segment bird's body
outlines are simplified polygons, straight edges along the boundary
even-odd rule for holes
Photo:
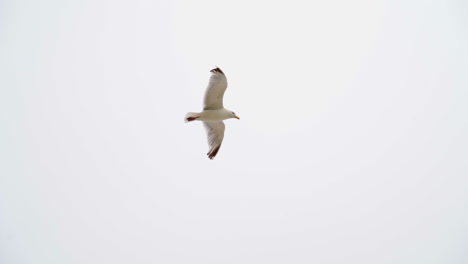
[[[191,112],[187,113],[186,117],[186,121],[192,121],[196,120],[203,121],[211,122],[216,121],[221,121],[227,119],[232,118],[232,111],[222,108],[223,109],[203,110],[203,111],[199,113]],[[189,120],[192,119],[194,120]]]
[[[228,110],[223,107],[223,96],[227,86],[227,80],[222,70],[218,67],[210,71],[212,74],[207,88],[205,92],[204,101],[204,106],[203,111],[198,113],[192,112],[187,113],[185,117],[185,122],[189,122],[197,120],[203,122],[208,138],[209,151],[207,154],[210,159],[213,159],[219,151],[224,135],[225,126],[222,120],[233,118],[239,119],[234,112]]]

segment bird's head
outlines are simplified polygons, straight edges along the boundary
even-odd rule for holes
[[[230,119],[231,118],[241,119],[232,111],[229,111],[230,115]]]

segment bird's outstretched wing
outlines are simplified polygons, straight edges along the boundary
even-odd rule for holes
[[[204,97],[204,110],[211,110],[223,108],[223,96],[225,91],[227,87],[227,81],[226,77],[223,72],[220,68],[216,67],[210,71],[212,73],[210,78],[209,83],[206,89]]]
[[[221,146],[224,136],[225,126],[223,122],[224,121],[216,121],[214,122],[203,122],[207,135],[209,150],[207,154],[210,159],[213,159],[217,154]]]

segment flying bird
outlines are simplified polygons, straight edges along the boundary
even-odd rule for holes
[[[206,131],[207,135],[209,150],[207,154],[209,159],[213,159],[217,154],[221,146],[224,137],[225,125],[222,120],[233,118],[240,119],[234,112],[224,108],[223,105],[223,96],[227,87],[227,80],[225,74],[218,66],[210,71],[211,75],[208,86],[207,86],[204,97],[204,104],[203,111],[199,113],[193,112],[186,113],[185,122],[189,122],[197,120],[202,122]]]

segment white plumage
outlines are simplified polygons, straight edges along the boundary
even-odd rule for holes
[[[204,104],[203,111],[199,113],[193,112],[186,113],[185,122],[189,122],[197,120],[202,121],[206,131],[208,140],[209,150],[207,154],[210,159],[213,159],[217,154],[221,146],[224,137],[225,125],[222,120],[233,118],[239,119],[234,112],[228,110],[223,107],[223,98],[225,91],[227,88],[227,80],[225,75],[220,68],[216,67],[210,71],[212,73],[204,96]]]

